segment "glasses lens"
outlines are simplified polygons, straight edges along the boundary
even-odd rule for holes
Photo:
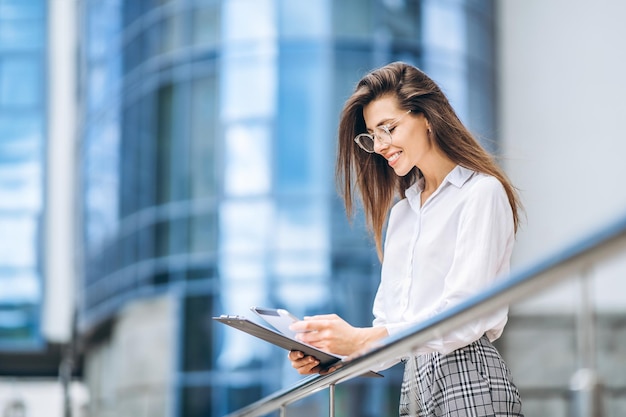
[[[385,126],[378,129],[377,128],[377,133],[378,139],[380,142],[388,145],[392,143],[392,138],[390,133],[387,127]]]
[[[355,142],[363,149],[368,152],[373,152],[374,150],[374,139],[371,135],[367,134],[360,134],[355,138]]]
[[[375,141],[377,140],[381,143],[388,145],[392,143],[392,138],[390,133],[386,127],[382,127],[384,128],[379,128],[375,136],[367,133],[363,133],[357,136],[354,140],[360,147],[366,151],[371,153],[375,151]]]

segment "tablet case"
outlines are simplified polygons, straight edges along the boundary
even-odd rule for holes
[[[294,350],[300,351],[308,356],[312,356],[319,360],[321,369],[327,369],[343,358],[323,351],[316,348],[293,339],[275,331],[269,328],[256,323],[242,316],[221,315],[223,316],[212,318],[217,321],[242,331],[280,347],[289,351]],[[362,376],[370,376],[383,377],[379,373],[371,371]]]

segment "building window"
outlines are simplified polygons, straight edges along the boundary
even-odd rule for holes
[[[46,52],[45,48],[46,10],[45,2],[33,0],[28,2],[6,1],[0,3],[0,236],[4,236],[0,241],[0,350],[9,350],[38,347],[40,342],[40,321],[39,312],[44,290],[40,273],[44,256],[42,252],[43,208],[45,156],[45,80],[44,76]]]

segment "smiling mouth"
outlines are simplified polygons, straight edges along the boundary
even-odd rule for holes
[[[388,158],[388,162],[391,163],[395,162],[400,156],[400,155],[402,152],[400,151],[395,153]]]

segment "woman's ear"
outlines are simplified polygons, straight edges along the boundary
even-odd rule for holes
[[[427,129],[427,133],[430,135],[432,132],[431,126],[429,121],[423,113],[420,115],[424,118],[424,122],[425,124]]]

